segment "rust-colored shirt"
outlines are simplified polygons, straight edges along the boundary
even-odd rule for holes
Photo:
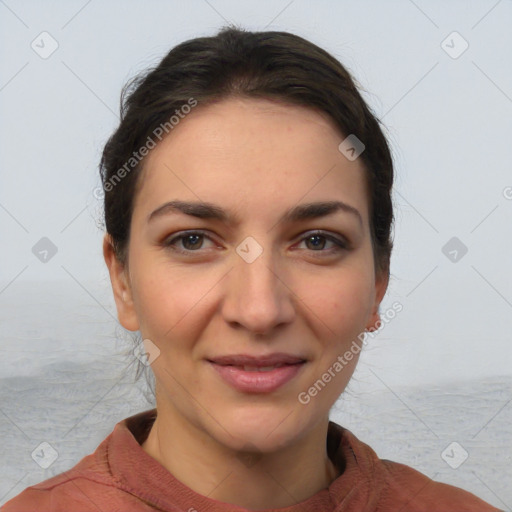
[[[148,434],[156,415],[156,408],[132,416],[118,423],[111,434],[90,454],[69,470],[24,490],[1,508],[2,512],[146,512],[154,511],[177,512],[243,512],[247,509],[218,501],[199,494],[180,482],[158,462],[145,452],[141,446]],[[500,512],[469,492],[449,485],[433,481],[425,475],[406,465],[378,458],[373,449],[358,439],[348,430],[330,421],[327,439],[327,449],[329,456],[342,474],[327,487],[306,500],[285,508],[273,509],[285,512]]]

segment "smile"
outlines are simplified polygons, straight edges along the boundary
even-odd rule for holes
[[[306,360],[298,358],[286,357],[281,357],[281,359],[288,359],[289,362],[282,361],[270,365],[267,358],[252,358],[251,362],[244,360],[243,356],[236,361],[236,357],[231,358],[230,363],[225,357],[207,361],[222,379],[226,383],[240,392],[251,393],[269,393],[274,391],[283,386],[297,376],[306,364]]]

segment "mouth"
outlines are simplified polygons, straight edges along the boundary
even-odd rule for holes
[[[308,361],[303,358],[287,354],[280,353],[257,357],[258,356],[239,355],[216,357],[207,361],[227,384],[239,391],[247,393],[268,393],[276,390],[296,377]]]
[[[239,369],[241,369],[246,372],[268,372],[276,369],[277,368],[281,368],[285,366],[290,366],[292,365],[284,364],[278,364],[280,365],[264,366],[256,366],[246,365],[242,366],[232,365],[224,365],[226,366],[230,366]],[[302,364],[300,363],[294,363],[297,364]]]

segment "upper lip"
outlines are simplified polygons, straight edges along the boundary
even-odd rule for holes
[[[262,367],[273,366],[281,364],[295,364],[307,361],[304,358],[284,353],[275,353],[267,355],[257,356],[242,354],[220,356],[208,359],[211,362],[221,365],[245,366]]]

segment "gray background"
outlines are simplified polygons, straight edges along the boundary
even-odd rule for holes
[[[26,1],[0,0],[0,232],[2,250],[0,254],[0,504],[29,486],[71,467],[100,443],[120,419],[153,406],[145,397],[143,380],[134,385],[129,363],[129,340],[117,321],[107,272],[101,254],[101,204],[95,191],[100,184],[97,169],[102,146],[118,122],[119,93],[123,84],[138,71],[155,64],[174,45],[193,36],[210,35],[229,21],[253,30],[284,30],[296,33],[329,50],[347,66],[364,89],[364,97],[384,123],[394,152],[397,175],[395,191],[396,222],[391,284],[381,310],[399,300],[404,309],[367,344],[349,387],[332,411],[332,418],[350,429],[385,458],[409,464],[434,479],[463,487],[502,509],[512,510],[512,338],[509,330],[512,310],[512,58],[512,0],[448,1],[232,1]],[[59,455],[48,469],[39,468],[30,455],[41,442],[48,442]],[[46,236],[58,251],[42,262],[32,250]],[[447,450],[454,460],[468,453],[468,458],[455,470],[442,459]],[[59,46],[47,57],[52,44]]]

